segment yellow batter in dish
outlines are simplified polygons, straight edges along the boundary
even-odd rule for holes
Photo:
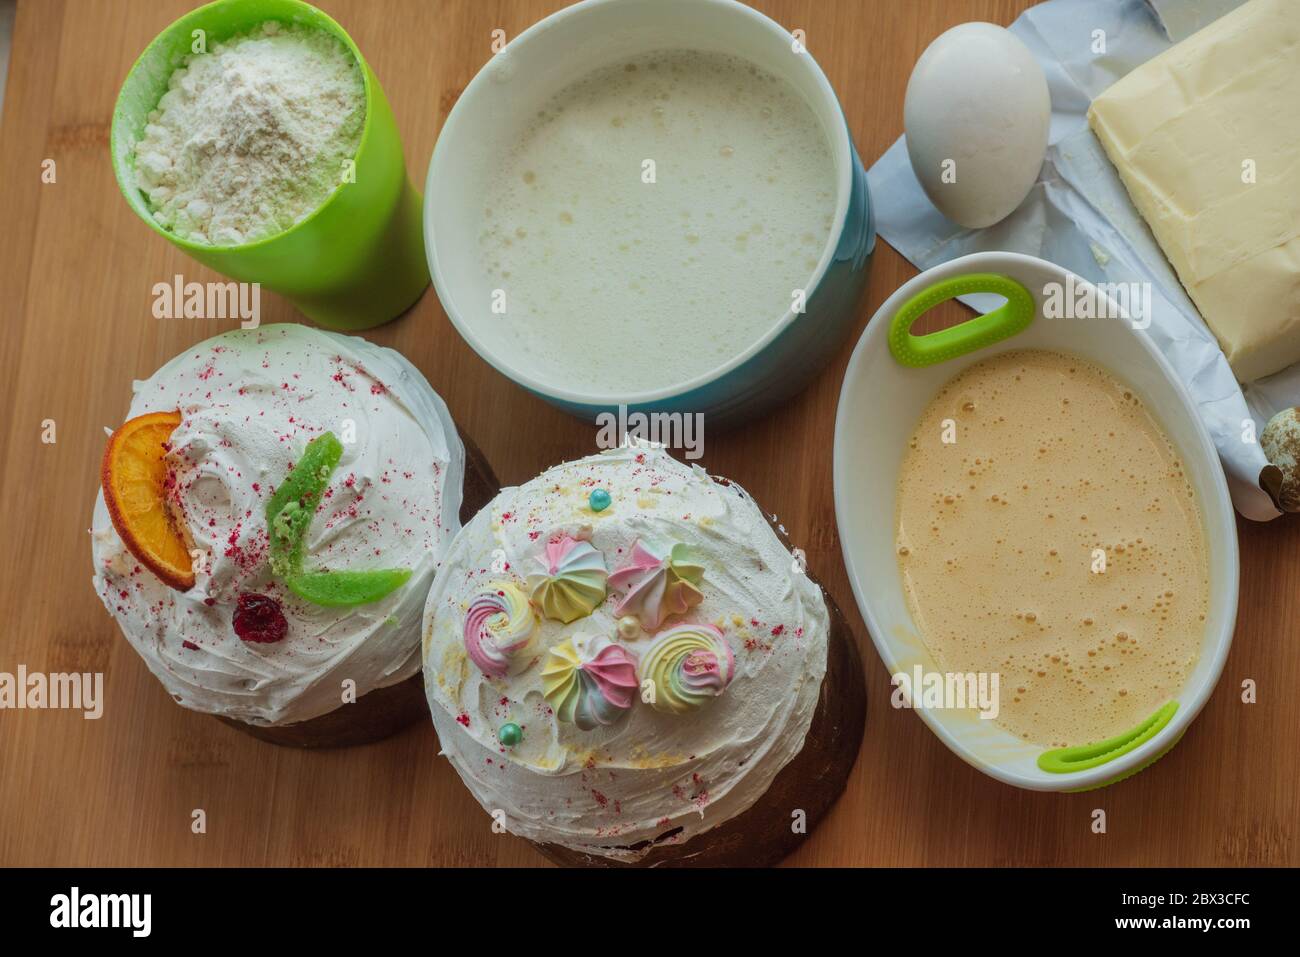
[[[1047,351],[1015,351],[975,364],[948,383],[928,405],[906,451],[899,479],[896,546],[907,600],[920,636],[943,671],[1000,674],[999,724],[1027,742],[1053,748],[1100,741],[1128,730],[1179,694],[1201,648],[1208,603],[1207,553],[1201,512],[1181,460],[1159,424],[1131,391],[1102,368],[1073,356]]]

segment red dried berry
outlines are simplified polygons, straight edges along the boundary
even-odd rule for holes
[[[239,594],[233,620],[234,631],[241,640],[254,643],[274,643],[283,639],[287,633],[287,622],[280,605],[275,599],[260,594],[247,592]]]

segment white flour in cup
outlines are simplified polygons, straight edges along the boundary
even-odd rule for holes
[[[359,66],[342,42],[321,30],[271,21],[250,33],[212,44],[207,52],[192,55],[171,76],[168,89],[151,115],[135,151],[135,176],[159,225],[185,240],[214,245],[242,245],[282,232],[315,211],[341,182],[358,147],[365,118],[364,84]]]

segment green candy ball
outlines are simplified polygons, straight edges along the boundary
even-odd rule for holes
[[[501,726],[498,733],[498,737],[501,744],[507,747],[512,747],[518,744],[522,739],[523,734],[522,730],[518,724],[511,722]]]

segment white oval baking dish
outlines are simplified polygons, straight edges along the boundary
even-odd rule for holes
[[[877,650],[891,675],[921,666],[926,671],[941,671],[919,637],[907,606],[895,551],[896,488],[905,447],[925,407],[941,386],[972,364],[1009,349],[1045,349],[1075,354],[1103,366],[1134,389],[1161,424],[1181,456],[1202,508],[1208,552],[1210,604],[1201,654],[1180,695],[1134,729],[1097,747],[1044,752],[969,710],[916,709],[933,731],[961,758],[998,780],[1026,789],[1062,791],[1084,790],[1116,782],[1142,769],[1173,747],[1208,699],[1223,668],[1233,635],[1237,607],[1239,566],[1235,518],[1217,453],[1184,386],[1137,322],[1112,318],[1046,318],[1042,306],[1053,285],[1081,294],[1099,294],[1116,310],[1116,300],[1052,263],[1015,253],[979,253],[954,260],[922,273],[896,291],[875,314],[853,352],[841,390],[834,435],[834,499],[844,559],[857,603]],[[996,274],[1017,281],[1032,295],[1035,315],[1028,327],[999,341],[924,367],[907,367],[895,359],[889,344],[891,322],[906,303],[938,283],[974,274]]]

